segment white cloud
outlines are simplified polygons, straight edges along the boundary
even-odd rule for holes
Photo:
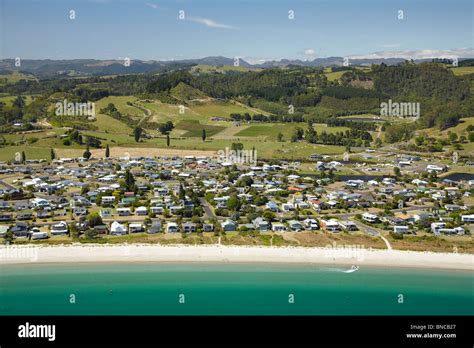
[[[351,55],[347,58],[356,59],[372,59],[393,58],[416,59],[446,58],[470,58],[474,57],[474,50],[471,48],[456,48],[458,49],[444,50],[438,50],[426,49],[422,50],[402,51],[383,51],[375,52],[370,54],[362,55]]]
[[[213,20],[205,18],[197,17],[185,17],[187,21],[188,20],[197,23],[202,24],[208,27],[214,28],[233,29],[239,29],[239,28],[232,26],[216,22]]]
[[[314,56],[316,53],[317,52],[313,49],[308,49],[304,51],[304,54],[307,56]]]
[[[159,9],[159,6],[157,4],[151,3],[146,3],[146,5],[154,9]]]

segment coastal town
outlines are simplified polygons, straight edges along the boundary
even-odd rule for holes
[[[469,238],[474,227],[474,208],[472,194],[474,182],[469,175],[452,180],[441,176],[449,168],[445,164],[429,162],[419,156],[389,155],[368,150],[356,161],[345,161],[339,156],[311,155],[306,163],[271,160],[248,163],[216,154],[206,156],[116,157],[39,159],[0,163],[0,235],[9,243],[60,244],[77,242],[86,243],[111,243],[138,242],[168,244],[196,244],[324,246],[329,242],[354,243],[377,249],[404,249],[451,252],[471,252],[473,247]],[[363,175],[349,177],[341,175],[343,168],[358,168]]]

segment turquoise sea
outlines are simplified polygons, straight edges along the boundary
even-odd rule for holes
[[[418,269],[375,268],[364,267],[353,273],[345,273],[348,268],[340,267],[307,265],[241,264],[167,264],[129,264],[48,264],[0,266],[0,315],[474,315],[474,272]]]

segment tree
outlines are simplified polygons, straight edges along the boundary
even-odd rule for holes
[[[168,148],[170,145],[170,137],[167,133],[166,140]]]
[[[158,130],[164,135],[168,135],[174,128],[174,126],[172,122],[170,121],[166,121],[168,122],[159,125]]]
[[[135,127],[133,131],[135,141],[138,142],[140,141],[140,138],[143,132],[143,129],[139,127]]]
[[[109,146],[107,143],[105,153],[105,157],[108,158],[110,157],[110,151]]]
[[[179,199],[181,200],[185,200],[186,195],[185,192],[184,188],[182,184],[180,184],[179,189]]]
[[[239,199],[236,194],[232,194],[229,198],[227,202],[227,208],[232,211],[236,211],[240,209],[240,203]]]
[[[394,167],[394,174],[396,177],[400,177],[401,175],[401,171],[399,167]]]
[[[92,155],[90,151],[89,146],[87,146],[86,151],[82,154],[84,155],[82,156],[88,160],[90,159],[91,155]]]
[[[231,148],[231,149],[235,151],[239,151],[243,150],[244,146],[242,143],[232,143]]]
[[[125,180],[124,187],[126,191],[130,192],[135,191],[136,187],[135,183],[135,179],[133,175],[128,168],[125,173]]]
[[[206,137],[206,131],[203,127],[202,132],[202,139],[205,143]]]
[[[12,103],[13,106],[17,108],[22,109],[24,108],[26,104],[23,96],[17,96],[17,97]]]
[[[50,152],[51,160],[54,160],[55,158],[55,153],[53,148],[51,148]]]
[[[10,230],[5,233],[4,237],[3,237],[6,244],[12,244],[14,239],[14,236],[12,231]]]
[[[468,137],[468,138],[470,142],[474,142],[474,132],[469,132]]]
[[[97,226],[98,225],[102,225],[103,223],[101,216],[100,217],[99,213],[95,212],[96,213],[89,214],[87,221],[88,221],[88,225],[91,227]]]

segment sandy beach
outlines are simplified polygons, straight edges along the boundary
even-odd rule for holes
[[[237,263],[241,262],[256,263],[294,263],[348,265],[392,267],[403,267],[445,269],[474,270],[474,254],[444,253],[386,250],[376,250],[359,248],[355,246],[348,248],[327,247],[323,248],[280,247],[242,246],[203,245],[197,246],[174,245],[170,246],[142,244],[100,245],[78,245],[48,246],[16,245],[0,247],[0,265],[13,264],[44,263],[125,262],[218,262]]]

